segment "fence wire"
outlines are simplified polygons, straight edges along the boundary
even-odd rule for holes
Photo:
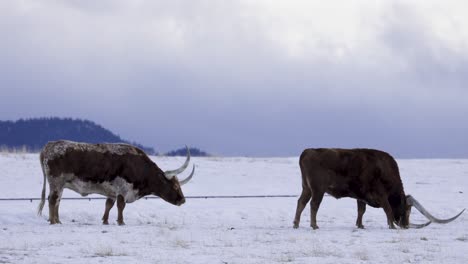
[[[207,196],[185,196],[186,199],[233,199],[254,198],[296,198],[300,195],[209,195]],[[60,200],[89,200],[87,201],[96,200],[104,200],[108,197],[65,197]],[[41,198],[0,198],[0,201],[4,202],[13,201],[28,201],[32,202],[41,200]],[[146,199],[144,200],[153,199],[161,199],[160,197],[154,196],[141,197],[140,199]]]

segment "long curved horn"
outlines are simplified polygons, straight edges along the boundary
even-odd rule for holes
[[[464,208],[460,213],[459,213],[455,216],[448,219],[439,219],[435,217],[431,214],[415,199],[410,195],[408,195],[407,198],[407,203],[410,205],[412,205],[419,211],[427,218],[431,221],[433,222],[440,223],[448,223],[454,220],[460,216],[465,210]]]
[[[186,179],[179,181],[179,183],[181,186],[185,184],[190,181],[194,174],[195,170],[195,165],[193,165],[193,169],[191,173]]]
[[[409,227],[411,228],[415,228],[417,229],[425,227],[432,223],[432,221],[429,221],[423,224],[419,224],[409,223]]]
[[[189,164],[190,158],[190,152],[188,147],[186,145],[187,153],[187,157],[185,163],[179,168],[175,170],[173,170],[165,171],[164,173],[167,179],[170,180],[175,176],[179,174],[185,170]]]

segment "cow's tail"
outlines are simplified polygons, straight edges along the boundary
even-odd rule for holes
[[[38,213],[37,211],[38,216],[40,216],[42,215],[42,211],[45,204],[45,203],[46,183],[47,179],[42,157],[42,153],[41,152],[40,158],[42,171],[43,173],[43,186],[41,196],[41,200],[38,207]]]

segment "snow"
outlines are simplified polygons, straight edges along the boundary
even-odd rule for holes
[[[127,205],[124,212],[125,226],[118,226],[115,221],[117,217],[116,208],[111,211],[108,227],[101,224],[105,200],[62,200],[60,207],[61,225],[49,225],[47,221],[48,212],[47,205],[41,218],[36,215],[38,201],[0,201],[0,263],[257,263],[468,263],[468,217],[466,212],[453,222],[445,225],[434,224],[422,229],[388,230],[384,210],[368,207],[363,220],[365,230],[355,228],[357,211],[355,199],[336,199],[326,196],[321,205],[317,218],[320,229],[313,231],[309,225],[310,208],[304,209],[299,230],[291,228],[298,198],[191,199],[187,199],[186,204],[177,207],[158,199],[142,199]],[[183,186],[185,196],[222,195],[245,195],[300,194],[301,184],[298,157],[290,158],[192,158],[197,167],[193,180]],[[398,160],[406,193],[411,194],[436,216],[443,218],[451,217],[467,206],[468,184],[468,160]],[[0,153],[0,198],[39,197],[43,179],[38,154],[18,154]],[[164,170],[178,168],[184,161],[185,157],[151,157]],[[414,209],[411,218],[414,223],[421,223],[426,220]],[[76,192],[65,190],[63,197],[81,197]]]

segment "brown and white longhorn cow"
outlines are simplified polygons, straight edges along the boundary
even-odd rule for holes
[[[450,219],[439,219],[433,216],[426,210],[411,195],[405,195],[397,163],[391,155],[382,151],[370,149],[338,149],[320,148],[318,149],[307,149],[303,151],[299,162],[302,175],[302,193],[298,200],[294,223],[294,228],[298,228],[301,214],[307,203],[311,200],[311,227],[317,230],[316,216],[324,194],[327,193],[336,198],[348,197],[355,198],[357,202],[358,213],[356,224],[358,228],[363,228],[362,217],[366,209],[366,204],[378,208],[383,208],[387,217],[388,228],[394,229],[396,224],[402,228],[414,227],[418,228],[426,226],[432,222],[441,223],[447,223],[452,221],[462,214],[464,210]],[[430,220],[426,223],[418,225],[410,224],[409,218],[412,205]]]
[[[186,161],[179,169],[164,172],[139,148],[126,144],[90,144],[67,141],[48,142],[39,155],[44,177],[41,199],[37,213],[41,214],[45,203],[46,179],[49,183],[49,218],[50,224],[61,223],[59,217],[59,206],[64,187],[68,188],[84,196],[91,194],[100,194],[107,197],[103,219],[103,224],[108,224],[109,212],[117,200],[118,216],[117,221],[119,225],[124,225],[123,212],[126,204],[148,195],[155,195],[172,204],[180,206],[186,201],[180,186],[188,182],[194,174],[195,165],[190,175],[186,179],[179,181],[176,176],[185,170],[189,163],[190,155],[188,148]]]

